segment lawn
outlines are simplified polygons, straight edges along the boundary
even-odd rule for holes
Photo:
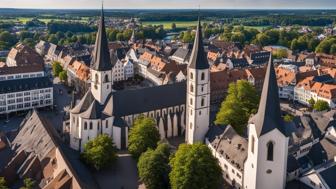
[[[147,25],[163,25],[164,29],[171,29],[172,23],[175,23],[177,28],[186,28],[190,27],[195,26],[197,25],[197,21],[146,21],[141,23],[146,26]]]
[[[51,20],[60,21],[69,21],[80,22],[84,23],[88,22],[89,18],[88,17],[84,17],[80,20],[63,19],[57,18],[52,19],[50,18],[37,18],[41,21],[45,23],[49,23]],[[0,21],[9,22],[17,22],[17,21],[22,23],[25,24],[29,21],[33,19],[33,17],[16,17],[18,18],[8,19],[4,19],[0,18]]]

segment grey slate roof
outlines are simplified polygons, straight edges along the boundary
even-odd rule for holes
[[[330,188],[334,188],[332,189],[336,188],[336,178],[335,180],[336,172],[336,165],[335,165],[331,167],[329,167],[329,168],[325,170],[320,172],[320,174],[325,182],[326,182],[329,187]]]
[[[323,163],[327,161],[333,160],[336,155],[336,146],[335,141],[332,140],[327,137],[325,137],[317,143],[313,145],[313,146],[308,154],[309,159],[313,162],[314,165],[318,165]]]
[[[91,90],[88,90],[87,92],[80,101],[71,111],[71,113],[76,114],[82,113],[83,112],[88,109],[91,104],[94,100],[94,98],[91,92]]]
[[[189,49],[182,48],[178,48],[173,55],[175,57],[182,58],[180,59],[186,60],[187,57],[189,53]]]
[[[253,60],[252,64],[254,65],[258,65],[265,64],[268,62],[269,62],[271,54],[270,52],[266,51],[259,51],[261,52],[252,53],[251,56],[251,60]]]
[[[254,116],[252,121],[255,125],[258,137],[275,129],[277,129],[285,135],[283,121],[281,117],[280,105],[279,100],[278,91],[278,87],[274,67],[271,61],[268,65],[265,77],[263,88],[259,105],[258,113]]]
[[[233,126],[227,125],[225,129],[220,126],[211,126],[206,136],[209,141],[214,149],[216,149],[217,153],[221,154],[227,161],[235,167],[242,171],[244,167],[244,161],[246,160],[247,156],[247,151],[248,143],[246,139],[237,134],[235,130],[231,127]]]
[[[31,155],[29,156],[36,156],[42,162],[46,163],[49,161],[51,161],[48,154],[52,149],[58,148],[60,153],[64,160],[65,164],[71,171],[69,174],[75,178],[78,182],[81,188],[86,189],[92,189],[99,188],[94,179],[89,171],[80,161],[79,157],[79,153],[71,149],[66,145],[62,143],[60,138],[58,134],[55,129],[50,122],[38,113],[37,111],[33,110],[28,114],[21,124],[19,132],[16,136],[12,143],[12,149],[17,153],[22,150]]]
[[[186,89],[186,82],[181,82],[179,83],[174,83],[174,84],[145,88],[137,90],[128,90],[118,91],[114,92],[108,100],[106,105],[103,111],[106,115],[111,116],[124,117],[122,116],[137,114],[146,112],[154,110],[158,110],[167,107],[178,106],[186,103],[186,97],[185,93]]]
[[[233,65],[233,67],[237,68],[238,67],[242,68],[245,67],[249,66],[249,65],[246,59],[244,58],[232,58],[230,59]]]
[[[91,104],[88,108],[87,110],[82,113],[81,112],[81,117],[85,119],[97,119],[101,118],[102,115],[103,105],[100,105],[98,101],[94,100],[93,100]]]
[[[48,77],[38,77],[36,78],[28,78],[12,80],[8,80],[0,81],[0,94],[11,93],[25,91],[37,89],[48,88],[52,87],[52,83]]]
[[[95,46],[92,57],[91,64],[91,68],[98,71],[105,71],[110,70],[114,67],[113,66],[111,62],[108,44],[105,27],[104,19],[104,15],[103,8],[101,12],[101,17],[97,34],[96,39]]]
[[[200,19],[199,18],[195,38],[193,49],[190,57],[189,64],[189,68],[196,69],[208,69],[209,67],[209,65],[206,53],[205,54],[203,43],[202,31]]]

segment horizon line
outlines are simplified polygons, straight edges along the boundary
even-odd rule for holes
[[[324,10],[328,11],[332,10],[336,10],[336,6],[335,8],[200,8],[202,9],[194,8],[108,8],[104,7],[104,10],[202,10],[200,11],[205,10],[319,10],[323,11]],[[26,7],[28,8],[23,8],[17,7],[19,8],[11,7],[0,7],[0,9],[11,9],[28,10],[26,9],[33,10],[101,10],[101,8],[54,8],[50,7],[44,8],[34,8]]]

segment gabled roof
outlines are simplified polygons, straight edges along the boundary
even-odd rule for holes
[[[208,69],[209,67],[208,58],[207,60],[207,55],[204,50],[203,41],[201,23],[199,18],[198,23],[198,24],[196,32],[194,44],[192,52],[189,63],[189,68],[196,69]]]
[[[114,67],[113,66],[111,62],[106,33],[104,19],[104,15],[103,8],[101,12],[101,17],[97,34],[96,39],[95,46],[92,57],[91,64],[91,68],[98,71],[105,71],[110,70]]]
[[[81,114],[81,117],[85,119],[97,119],[101,118],[103,107],[103,105],[100,105],[98,101],[94,100],[93,101],[86,111]]]
[[[278,88],[276,76],[274,69],[273,63],[270,61],[267,68],[261,97],[259,105],[258,113],[254,117],[254,122],[256,130],[258,137],[273,130],[277,129],[284,134],[284,128],[283,121],[281,117],[280,105],[279,101],[278,92]]]

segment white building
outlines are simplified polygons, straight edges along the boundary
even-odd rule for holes
[[[128,131],[133,122],[138,116],[143,115],[154,118],[157,122],[157,126],[162,139],[177,136],[184,132],[185,128],[184,121],[185,110],[186,86],[185,82],[162,86],[135,90],[113,91],[112,86],[114,80],[113,69],[113,65],[109,55],[104,22],[103,12],[102,14],[96,42],[90,71],[91,73],[91,88],[84,96],[74,108],[70,110],[70,146],[74,149],[81,151],[87,142],[101,134],[106,134],[111,136],[117,148],[122,149],[127,148],[128,138]]]
[[[53,88],[52,83],[49,78],[45,74],[44,69],[44,65],[42,57],[28,47],[20,44],[12,49],[7,59],[7,63],[5,67],[0,67],[0,114],[7,114],[13,112],[22,111],[31,109],[36,108],[52,106],[53,104]]]
[[[128,80],[129,78],[133,78],[134,76],[134,68],[133,63],[129,60],[123,60],[124,76],[124,80]]]
[[[113,68],[112,67],[113,77],[113,81],[121,81],[125,80],[124,73],[124,63],[122,61],[118,59],[115,64]]]

